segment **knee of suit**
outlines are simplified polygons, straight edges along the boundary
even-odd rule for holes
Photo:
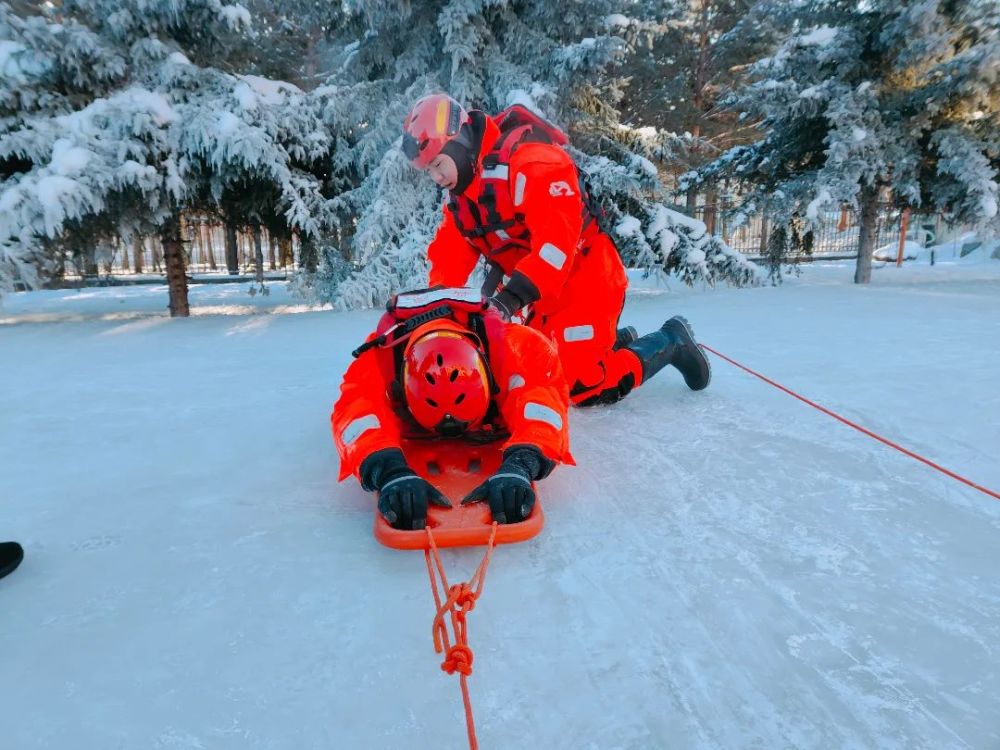
[[[596,363],[592,362],[586,367],[578,366],[574,368],[564,361],[563,365],[567,380],[570,384],[570,398],[573,403],[579,405],[590,405],[590,400],[600,397],[595,403],[612,403],[624,397],[642,382],[642,363],[634,353],[627,349],[615,351],[608,349]]]
[[[633,374],[629,373],[620,380],[617,384],[602,388],[596,391],[592,390],[575,394],[571,393],[571,401],[574,406],[585,407],[600,405],[609,405],[621,400],[626,396],[637,386],[637,382]]]

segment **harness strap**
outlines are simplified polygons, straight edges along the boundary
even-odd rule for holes
[[[461,196],[452,196],[448,204],[448,208],[460,233],[471,241],[483,241],[486,236],[492,233],[503,232],[524,223],[525,215],[516,211],[511,219],[503,219],[497,208],[497,183],[502,181],[509,191],[509,165],[511,157],[518,147],[528,142],[553,143],[552,137],[543,129],[529,123],[516,126],[501,134],[493,148],[482,160],[481,191],[477,201]],[[577,168],[579,190],[583,206],[581,231],[586,230],[596,221],[602,231],[607,232],[603,224],[605,213],[602,206],[594,197],[588,181],[581,170]],[[468,209],[472,219],[472,227],[462,223],[460,205]],[[495,250],[486,246],[484,254],[491,258],[510,248],[509,244]],[[525,229],[509,240],[527,240],[531,232]],[[485,212],[485,220],[480,211],[481,207]]]

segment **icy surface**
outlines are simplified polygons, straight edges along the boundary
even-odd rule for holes
[[[460,748],[465,742],[458,681],[441,673],[430,642],[432,603],[421,555],[384,550],[371,538],[372,500],[353,483],[339,484],[327,417],[349,354],[377,319],[377,313],[305,312],[272,283],[270,297],[248,298],[245,286],[196,288],[193,319],[168,320],[162,286],[10,295],[0,311],[0,453],[3,481],[0,539],[20,539],[28,556],[19,571],[0,582],[0,710],[5,748],[136,748]],[[574,469],[562,468],[542,484],[548,524],[537,540],[498,550],[469,628],[476,658],[471,687],[482,748],[997,748],[1000,740],[1000,504],[866,438],[717,359],[710,389],[690,393],[675,372],[665,372],[614,407],[572,412]],[[1000,261],[875,268],[871,286],[853,286],[850,265],[811,266],[779,288],[703,291],[638,276],[621,320],[645,333],[673,314],[686,314],[702,341],[990,488],[1000,488]],[[479,553],[468,551],[444,556],[455,580],[471,574]]]

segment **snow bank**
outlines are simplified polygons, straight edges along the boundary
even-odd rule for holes
[[[975,232],[969,232],[952,241],[929,246],[925,246],[913,240],[907,240],[904,244],[904,260],[909,263],[930,264],[932,258],[935,263],[964,264],[994,263],[1000,259],[1000,238],[981,240]],[[873,258],[880,261],[895,262],[898,254],[898,241],[877,248],[873,253]]]

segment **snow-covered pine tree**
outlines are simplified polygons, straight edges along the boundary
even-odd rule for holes
[[[328,30],[325,24],[330,20],[329,3],[318,0],[241,0],[254,21],[247,35],[247,45],[243,50],[247,60],[240,67],[241,72],[292,83],[305,90],[315,88],[327,75],[320,68],[326,61],[327,36]]]
[[[746,66],[774,48],[774,35],[766,16],[748,11],[748,3],[743,0],[688,0],[671,4],[645,0],[649,15],[658,19],[662,31],[654,35],[649,45],[638,45],[630,54],[626,63],[630,79],[622,104],[623,115],[640,126],[680,134],[670,170],[675,178],[712,160],[728,148],[755,140],[761,136],[751,122],[740,121],[735,113],[718,106],[720,99],[743,80]],[[707,186],[705,198],[705,223],[712,229],[715,223],[717,196],[715,186]],[[692,214],[697,206],[698,191],[692,188],[686,195],[687,210]]]
[[[47,203],[65,183],[66,172],[73,171],[73,152],[61,142],[59,157],[52,153],[55,138],[46,153],[43,144],[23,135],[30,122],[55,118],[71,112],[75,102],[84,100],[91,91],[107,89],[122,77],[127,63],[117,50],[105,44],[92,32],[70,19],[56,27],[40,17],[20,17],[7,3],[0,3],[0,295],[18,280],[31,286],[38,282],[40,268],[45,264],[47,248],[35,238],[45,233],[21,225],[15,213],[18,194],[9,189],[23,174],[30,172],[36,162],[48,158],[54,162],[47,179],[37,181],[34,188],[40,202]],[[87,196],[75,195],[69,190],[68,200],[85,200]]]
[[[0,81],[0,165],[5,166],[0,191],[0,255],[23,280],[33,281],[31,263],[46,244],[68,236],[78,243],[108,236],[158,233],[165,248],[172,315],[188,315],[185,258],[180,235],[180,212],[226,204],[227,210],[315,235],[324,223],[327,203],[311,170],[326,156],[330,143],[311,102],[293,85],[253,76],[224,73],[212,64],[247,60],[240,42],[251,18],[243,6],[222,4],[219,0],[66,0],[52,17],[18,18],[0,6],[2,66],[17,73]],[[83,51],[65,54],[68,47]]]
[[[854,0],[807,0],[798,3],[766,2],[760,8],[789,31],[777,52],[752,66],[753,82],[739,90],[730,102],[748,118],[759,119],[764,139],[752,145],[734,148],[692,177],[694,181],[729,176],[745,189],[743,211],[750,213],[764,207],[783,224],[794,218],[815,221],[821,208],[847,203],[860,208],[861,226],[855,282],[869,282],[879,192],[888,188],[898,205],[941,210],[951,222],[969,222],[992,232],[999,228],[997,179],[1000,157],[1000,9],[994,0],[859,3]]]
[[[336,72],[312,94],[323,103],[324,117],[334,138],[331,189],[340,192],[334,201],[340,220],[337,234],[323,253],[318,275],[302,281],[317,298],[345,307],[380,305],[392,291],[426,281],[425,249],[440,218],[441,195],[431,182],[412,170],[397,148],[402,121],[410,105],[423,94],[445,90],[468,106],[494,113],[514,103],[523,103],[569,131],[581,166],[609,213],[609,224],[628,263],[678,272],[686,282],[724,280],[745,284],[756,277],[753,267],[705,232],[704,227],[664,206],[666,195],[651,159],[669,157],[671,137],[638,132],[622,125],[616,106],[626,82],[617,66],[630,46],[649,38],[651,22],[622,13],[639,5],[619,0],[583,0],[569,4],[527,0],[430,0],[418,4],[402,0],[356,0],[337,5],[329,22]]]

